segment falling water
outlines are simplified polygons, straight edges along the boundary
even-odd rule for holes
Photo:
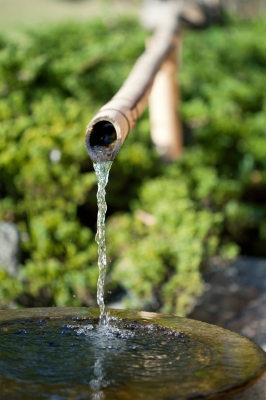
[[[100,323],[104,325],[107,321],[107,317],[105,313],[104,296],[104,286],[106,271],[106,255],[105,232],[105,216],[107,208],[105,197],[105,188],[107,184],[108,180],[109,172],[113,161],[106,161],[108,162],[97,163],[93,163],[98,182],[97,201],[98,205],[97,228],[96,241],[98,245],[98,257],[99,275],[97,287],[97,302],[99,306],[100,310]]]

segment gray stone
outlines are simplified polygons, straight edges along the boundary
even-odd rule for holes
[[[14,223],[6,222],[0,222],[0,266],[6,266],[7,270],[10,275],[16,275],[18,268],[19,263],[20,241],[20,236],[17,227]]]
[[[205,291],[198,300],[194,310],[188,317],[196,319],[223,327],[239,333],[254,341],[266,350],[266,263],[266,259],[257,259],[249,257],[241,257],[226,269],[219,268],[203,276],[205,283]]]

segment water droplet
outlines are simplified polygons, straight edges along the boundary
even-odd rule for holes
[[[21,329],[17,332],[15,333],[18,334],[23,335],[28,333],[26,330],[22,329]]]

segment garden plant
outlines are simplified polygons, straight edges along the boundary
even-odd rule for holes
[[[241,253],[265,257],[266,223],[265,189],[266,183],[266,41],[265,37],[266,19],[239,21],[228,18],[224,26],[211,28],[203,32],[186,32],[183,41],[182,66],[179,76],[182,99],[180,114],[184,132],[185,148],[182,158],[170,164],[163,164],[150,141],[148,111],[144,114],[113,163],[107,188],[107,254],[108,258],[107,299],[112,300],[116,293],[123,293],[126,307],[160,311],[181,315],[189,312],[203,287],[201,273],[215,260],[224,265]],[[19,42],[0,36],[0,219],[16,223],[21,235],[21,264],[17,276],[10,276],[3,264],[0,270],[0,307],[96,305],[97,245],[94,240],[97,213],[96,202],[96,178],[84,145],[85,128],[95,112],[115,94],[144,48],[146,34],[135,20],[122,18],[115,21],[63,24],[28,33],[26,42]],[[129,37],[128,45],[124,46],[124,36]]]

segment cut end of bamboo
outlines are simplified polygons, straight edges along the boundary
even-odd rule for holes
[[[91,121],[87,128],[85,140],[85,145],[88,153],[93,162],[99,163],[109,161],[113,161],[119,150],[121,146],[121,138],[120,127],[116,120],[107,115],[103,116],[97,114],[95,118]]]
[[[119,141],[116,129],[114,123],[109,120],[105,119],[97,121],[93,120],[89,125],[87,129],[85,143],[87,151],[93,162],[99,162],[112,161],[115,157],[120,148]]]

